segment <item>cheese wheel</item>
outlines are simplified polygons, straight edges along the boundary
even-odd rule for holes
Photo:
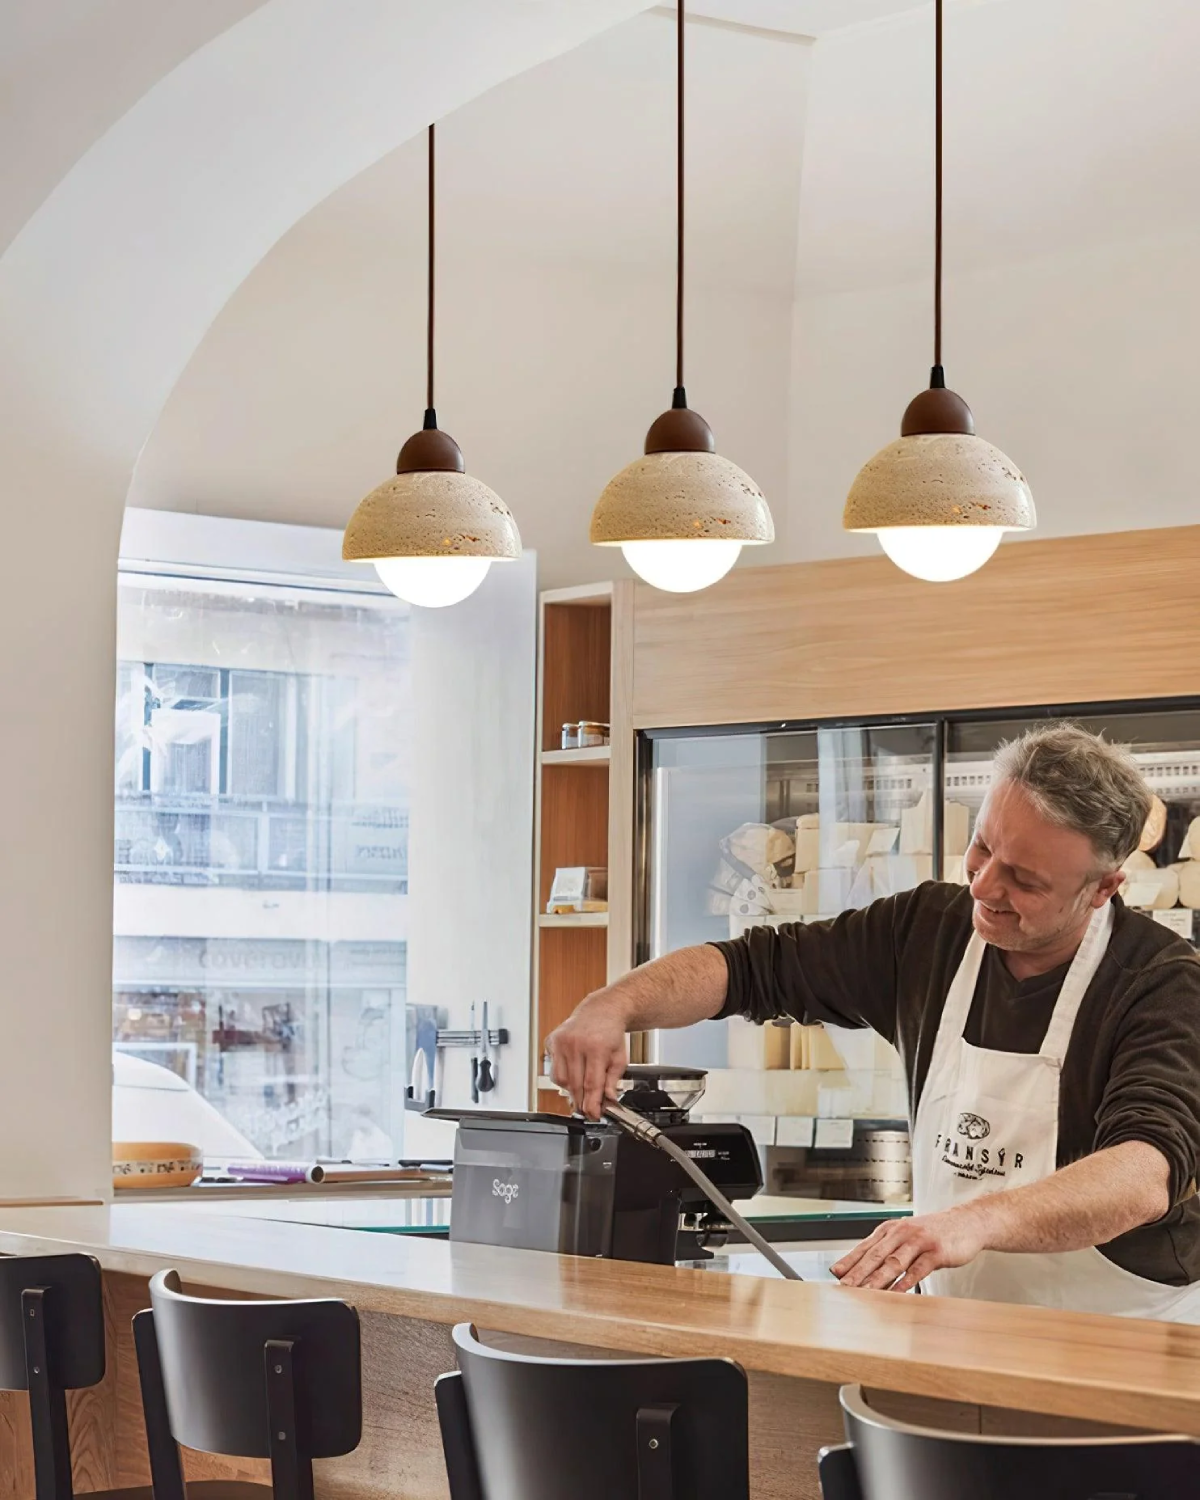
[[[1156,867],[1149,854],[1139,851],[1135,851],[1128,858],[1121,867],[1127,877],[1127,881],[1131,881],[1139,875],[1153,872]]]
[[[1200,857],[1200,817],[1192,821],[1184,838],[1179,851],[1180,860],[1186,860]]]
[[[1200,860],[1189,859],[1178,866],[1180,893],[1180,901],[1183,906],[1193,909],[1200,909]]]
[[[1143,852],[1151,851],[1157,848],[1162,840],[1166,829],[1167,809],[1162,799],[1155,795],[1152,799],[1151,809],[1146,821],[1139,844],[1139,850]]]

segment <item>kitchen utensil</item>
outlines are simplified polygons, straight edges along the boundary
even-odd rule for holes
[[[473,1039],[471,1045],[470,1068],[471,1083],[470,1088],[471,1099],[474,1104],[479,1104],[479,1075],[480,1059],[478,1043]],[[470,1009],[469,1031],[474,1035],[476,1027],[476,1007],[473,1002]]]
[[[495,1069],[491,1059],[488,1029],[489,1027],[488,1004],[485,1000],[482,1005],[481,1051],[479,1060],[477,1095],[491,1092],[495,1085]]]

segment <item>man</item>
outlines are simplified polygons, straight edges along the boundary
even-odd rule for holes
[[[1200,1323],[1200,1202],[1195,1189],[1200,1145],[1200,964],[1188,943],[1120,901],[1121,865],[1138,845],[1152,800],[1129,754],[1070,724],[1037,729],[1001,749],[965,862],[968,887],[932,882],[827,922],[751,929],[742,939],[672,952],[587,998],[549,1039],[553,1076],[592,1117],[626,1067],[625,1033],[741,1014],[761,1024],[777,1017],[874,1029],[897,1046],[907,1072],[912,1128],[914,1217],[883,1225],[833,1268],[845,1285],[905,1291],[921,1282],[931,1292]]]

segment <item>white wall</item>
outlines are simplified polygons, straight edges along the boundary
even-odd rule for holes
[[[946,290],[944,360],[948,381],[974,408],[978,430],[1022,466],[1034,490],[1042,536],[1178,524],[1196,520],[1191,436],[1200,296],[1195,270],[1200,249],[1200,95],[1193,78],[1200,45],[1200,9],[1188,0],[1148,0],[1136,8],[1114,0],[996,0],[948,5],[946,28]],[[932,179],[932,26],[930,9],[817,41],[814,54],[801,201],[792,403],[790,555],[801,559],[846,554],[875,546],[840,530],[843,498],[860,464],[896,435],[904,405],[927,381],[931,355]]]
[[[112,740],[115,576],[121,516],[137,456],[181,370],[232,291],[286,229],[346,180],[472,96],[641,9],[646,0],[438,0],[268,0],[158,81],[76,163],[0,256],[0,481],[9,568],[0,598],[0,635],[9,646],[0,668],[0,696],[10,716],[0,748],[0,780],[8,790],[0,865],[0,1037],[0,1139],[21,1144],[0,1166],[0,1196],[95,1196],[109,1191],[113,802]]]
[[[461,605],[442,610],[414,610],[412,619],[413,757],[409,836],[410,881],[407,983],[410,1000],[445,1008],[450,1027],[467,1027],[472,1003],[489,1003],[489,1027],[503,1025],[510,1030],[510,1043],[496,1054],[497,1086],[487,1098],[495,1109],[524,1109],[528,1099],[530,959],[531,955],[535,641],[537,612],[536,557],[528,552],[515,563],[493,566],[480,589]],[[405,1154],[443,1158],[453,1152],[453,1126],[408,1114],[405,1123]],[[440,1104],[469,1109],[469,1051],[446,1049]]]
[[[609,476],[639,453],[648,423],[669,403],[673,376],[673,20],[651,13],[626,23],[478,99],[439,124],[438,412],[442,423],[462,443],[469,468],[504,495],[516,514],[524,542],[540,552],[543,587],[610,576],[621,560],[586,543],[591,506]],[[421,422],[424,348],[424,142],[415,139],[334,195],[287,234],[230,301],[184,373],[140,461],[131,499],[135,504],[341,526],[359,498],[388,472],[400,443]],[[688,397],[713,425],[721,451],[750,471],[773,499],[786,493],[788,368],[807,43],[697,24],[690,27]]]

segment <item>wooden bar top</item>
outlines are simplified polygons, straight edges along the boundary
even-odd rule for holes
[[[286,1297],[339,1296],[361,1310],[445,1324],[469,1319],[485,1329],[647,1355],[728,1355],[750,1370],[834,1383],[856,1381],[879,1388],[975,1403],[1200,1435],[1200,1328],[958,1300],[845,1290],[837,1286],[553,1255],[209,1213],[197,1205],[0,1208],[0,1251],[10,1255],[85,1250],[110,1271],[147,1276],[168,1265],[196,1286]]]

